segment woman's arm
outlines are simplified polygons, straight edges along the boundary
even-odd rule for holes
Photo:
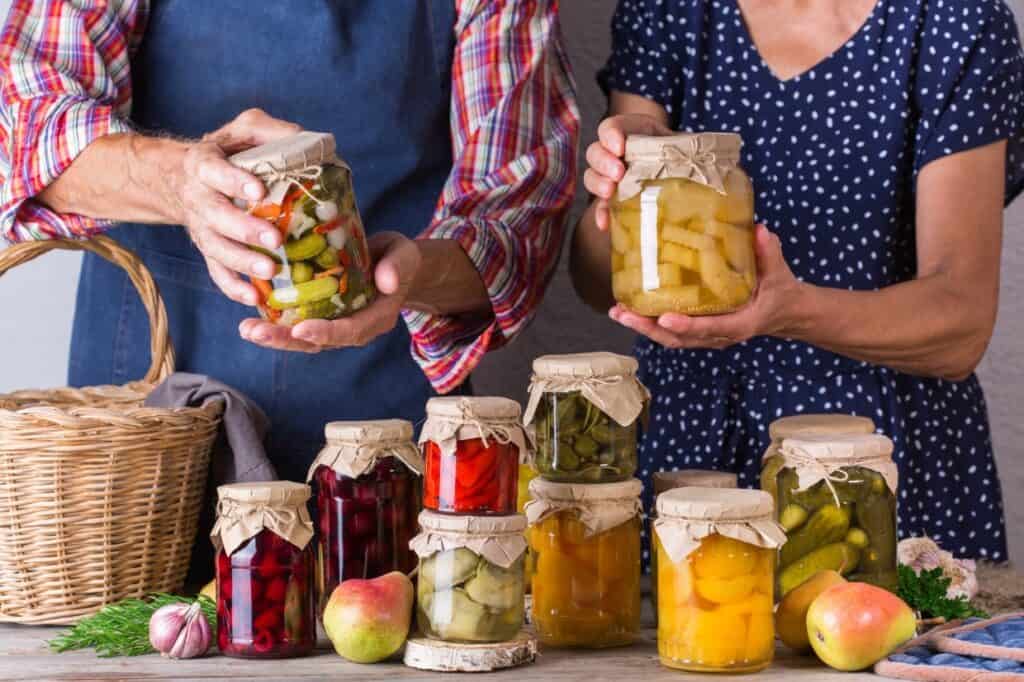
[[[795,339],[863,361],[886,366],[911,374],[962,380],[972,373],[986,350],[994,328],[998,299],[1006,145],[1001,142],[935,160],[920,171],[917,192],[917,278],[876,291],[852,291],[818,286],[798,281],[784,260],[780,240],[761,226],[756,239],[761,283],[752,302],[736,313],[709,318],[667,314],[656,320],[638,316],[617,305],[610,311],[612,318],[666,346],[677,348],[721,348],[762,335]],[[593,205],[580,225],[574,243],[574,283],[583,300],[600,305],[610,300],[608,265],[597,265],[604,235],[597,226],[597,210]],[[624,139],[623,125],[612,118],[602,124],[601,149],[588,149],[587,187],[599,197],[609,199],[622,170],[613,164],[622,148],[602,141]],[[638,113],[627,105],[620,115]]]

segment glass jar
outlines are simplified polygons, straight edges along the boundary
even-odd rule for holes
[[[447,513],[481,515],[489,514],[506,515],[515,514],[516,508],[520,453],[526,452],[524,435],[519,420],[521,411],[518,403],[509,399],[494,397],[444,397],[430,399],[426,405],[427,420],[419,436],[424,458],[424,508]]]
[[[318,586],[321,610],[341,580],[374,578],[393,571],[409,573],[416,567],[416,556],[408,546],[417,531],[417,519],[420,509],[422,460],[413,439],[413,426],[409,421],[397,420],[334,422],[325,427],[327,443],[310,468],[309,479],[316,485],[319,535],[318,548]]]
[[[527,506],[530,545],[538,563],[532,581],[532,621],[542,645],[560,647],[601,648],[630,645],[639,634],[641,602],[640,495],[643,486],[636,480],[606,484],[565,484],[536,479],[530,485],[534,499]]]
[[[519,469],[517,500],[517,512],[521,514],[525,511],[525,507],[531,498],[529,491],[529,485],[538,475],[535,469],[528,463],[521,463]],[[525,587],[528,594],[531,589],[531,582],[532,576],[535,570],[536,559],[528,547],[526,552],[524,564]]]
[[[523,515],[478,517],[445,515],[425,511],[420,514],[421,532],[412,543],[420,559],[417,589],[417,624],[426,637],[450,642],[477,643],[505,642],[516,638],[524,622],[524,567],[526,544],[523,534],[527,521]]]
[[[786,538],[773,519],[773,501],[764,491],[730,489],[678,488],[658,496],[658,520],[655,525],[655,550],[658,556],[658,649],[660,661],[667,667],[698,672],[750,673],[766,668],[773,659],[775,638],[773,608],[775,550]]]
[[[371,261],[365,233],[355,199],[350,168],[335,155],[334,135],[308,131],[235,154],[229,159],[233,164],[258,176],[268,188],[264,200],[244,206],[252,215],[268,220],[282,233],[283,245],[274,251],[252,247],[273,259],[279,266],[272,280],[251,279],[261,297],[258,308],[263,318],[284,325],[293,325],[305,319],[334,319],[352,314],[365,307],[375,296]]]
[[[585,353],[581,354],[541,356],[534,361],[529,402],[524,423],[533,430],[535,447],[534,463],[540,475],[547,480],[571,483],[600,483],[624,481],[632,478],[637,468],[638,424],[648,399],[647,391],[636,378],[637,362],[634,358],[608,353]]]
[[[657,497],[670,490],[687,487],[722,488],[733,489],[738,487],[738,475],[732,472],[717,471],[698,469],[685,469],[681,470],[655,472],[652,476],[652,480],[655,497],[655,509],[650,512],[648,521],[650,530],[648,537],[654,538],[653,525],[657,517]],[[655,608],[655,618],[657,617],[658,591],[658,554],[652,542],[652,549],[650,557],[651,591],[652,602]]]
[[[754,196],[751,181],[738,164],[742,140],[738,135],[725,133],[698,133],[657,137],[634,135],[627,137],[625,159],[628,168],[611,205],[612,286],[616,301],[637,314],[655,317],[668,312],[690,315],[707,315],[731,312],[747,304],[757,286],[757,273],[754,240]]]
[[[777,475],[783,464],[783,460],[777,453],[782,441],[788,438],[799,438],[805,436],[821,436],[875,433],[876,428],[874,423],[870,418],[839,414],[806,414],[780,418],[771,423],[769,427],[770,444],[763,456],[760,478],[760,487],[774,496]]]
[[[314,582],[314,553],[310,542],[313,532],[306,507],[310,494],[308,486],[285,481],[255,484],[234,484],[219,487],[218,521],[212,534],[218,549],[215,562],[217,589],[217,645],[223,655],[242,658],[284,658],[306,655],[313,651],[316,641],[316,616]]]
[[[780,524],[785,528],[788,539],[779,554],[779,592],[780,598],[819,571],[829,569],[840,572],[850,580],[870,583],[895,592],[898,586],[897,565],[896,504],[897,469],[892,460],[893,442],[884,436],[873,434],[807,437],[783,440],[779,451],[784,463],[777,476],[776,504]]]

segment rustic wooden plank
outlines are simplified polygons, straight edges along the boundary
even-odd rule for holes
[[[324,643],[314,656],[276,661],[254,661],[215,656],[184,661],[168,660],[156,655],[131,658],[102,659],[89,652],[51,653],[44,643],[60,630],[52,628],[0,625],[0,680],[194,680],[277,680],[288,682],[315,679],[330,679],[335,681],[426,680],[467,679],[465,675],[436,673],[413,670],[397,662],[369,666],[349,663],[337,656]],[[567,682],[571,680],[629,680],[642,678],[647,682],[684,682],[711,679],[704,675],[692,675],[664,668],[658,663],[653,630],[646,630],[641,642],[631,647],[599,651],[542,650],[535,665],[489,674],[524,682]],[[810,659],[795,658],[781,649],[776,664],[756,677],[765,682],[862,682],[879,679],[869,674],[846,674],[829,671]]]

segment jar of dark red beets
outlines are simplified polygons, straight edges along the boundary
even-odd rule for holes
[[[417,566],[417,557],[408,545],[417,532],[417,517],[420,510],[422,459],[413,438],[413,426],[409,421],[395,419],[369,421],[331,422],[325,428],[326,444],[309,470],[308,480],[314,484],[317,493],[318,527],[318,588],[321,610],[338,584],[344,580],[374,578],[393,571],[409,573]]]
[[[211,536],[218,550],[216,560],[217,600],[217,643],[222,654],[241,658],[284,658],[306,655],[314,649],[316,638],[316,617],[314,583],[313,526],[306,508],[310,495],[310,487],[298,483],[278,481],[264,483],[224,485],[218,488],[218,517]]]

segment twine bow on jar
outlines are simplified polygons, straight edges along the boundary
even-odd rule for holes
[[[695,143],[692,149],[685,149],[678,145],[666,145],[661,150],[661,158],[663,163],[668,166],[673,166],[685,168],[692,178],[696,179],[702,184],[713,187],[720,191],[724,190],[724,184],[722,176],[717,167],[718,157],[713,151],[699,149],[699,145]]]
[[[293,507],[259,502],[247,502],[230,499],[221,499],[217,505],[217,520],[211,535],[215,545],[222,546],[227,553],[231,554],[243,544],[265,529],[269,530],[302,550],[313,537],[313,527],[305,504]]]
[[[318,181],[322,175],[323,169],[322,165],[306,165],[300,168],[279,170],[270,161],[261,161],[252,172],[262,179],[268,188],[284,182],[287,188],[297,187],[309,198],[318,205],[326,203],[312,194],[306,186],[306,183]]]
[[[495,421],[492,417],[482,421],[473,410],[471,401],[464,399],[460,399],[458,405],[464,423],[476,428],[483,443],[484,447],[489,447],[488,438],[493,438],[499,445],[507,445],[514,442],[513,429],[520,429],[518,420],[512,420],[507,423]]]

